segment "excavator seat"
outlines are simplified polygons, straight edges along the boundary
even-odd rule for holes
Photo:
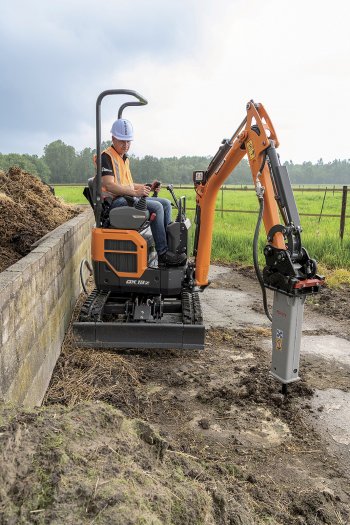
[[[129,204],[126,206],[122,206],[118,208],[114,208],[109,211],[109,227],[112,228],[119,229],[140,230],[149,219],[149,214],[148,210],[138,210]],[[93,195],[95,180],[94,176],[88,179],[88,186],[85,188],[83,193],[93,208]],[[106,210],[106,216],[109,210]],[[108,204],[106,200],[104,204]]]

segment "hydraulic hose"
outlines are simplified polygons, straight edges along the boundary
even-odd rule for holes
[[[263,303],[265,313],[268,319],[272,322],[272,318],[269,312],[268,308],[266,290],[263,279],[260,269],[258,261],[258,243],[261,224],[263,216],[264,208],[264,188],[261,184],[258,178],[262,172],[265,165],[266,155],[265,155],[260,169],[257,178],[256,191],[259,202],[259,212],[258,219],[255,230],[253,242],[253,259],[255,271],[262,291]]]
[[[263,280],[258,261],[258,242],[261,224],[264,208],[264,199],[259,197],[259,205],[260,207],[258,219],[255,230],[253,244],[253,258],[255,271],[262,291],[264,311],[269,320],[272,322],[272,318],[268,310],[266,291]]]
[[[89,262],[85,259],[84,258],[81,262],[80,267],[80,279],[82,287],[86,295],[88,292],[86,286],[86,282],[83,277],[83,269],[85,265],[90,274],[90,277],[93,273],[93,270]]]

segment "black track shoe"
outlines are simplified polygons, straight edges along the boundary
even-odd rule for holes
[[[177,254],[170,251],[168,251],[161,255],[158,255],[158,264],[162,266],[181,266],[185,264],[187,259],[186,255],[184,254]]]

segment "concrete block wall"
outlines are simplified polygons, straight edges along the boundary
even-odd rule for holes
[[[66,330],[69,324],[74,305],[81,290],[79,273],[81,260],[85,258],[90,260],[90,248],[91,228],[94,223],[94,218],[91,210],[86,210],[78,216],[58,227],[41,242],[32,252],[0,274],[0,398],[10,402],[22,404],[29,407],[41,404],[59,354]]]

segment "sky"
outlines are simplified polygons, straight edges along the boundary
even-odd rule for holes
[[[158,157],[190,155],[214,155],[222,139],[230,137],[244,118],[246,104],[250,99],[263,104],[271,118],[279,139],[281,160],[295,162],[341,159],[350,159],[350,33],[348,26],[350,7],[348,0],[249,0],[103,0],[0,0],[0,151],[42,155],[45,145],[59,138],[79,151],[86,147],[95,147],[95,105],[98,94],[107,89],[133,89],[149,101],[147,106],[127,108],[122,115],[134,124],[135,138],[130,152],[138,156],[151,155]],[[111,124],[117,117],[118,107],[126,98],[112,96],[102,102],[102,121],[103,139],[109,140]]]

